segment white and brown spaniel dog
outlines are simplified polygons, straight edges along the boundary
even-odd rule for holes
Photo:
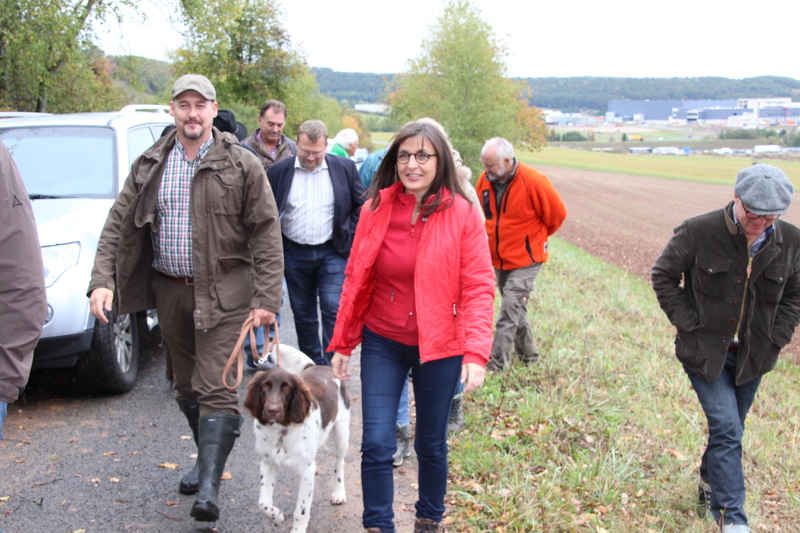
[[[277,478],[278,467],[285,467],[297,473],[300,479],[292,533],[303,533],[307,531],[314,489],[317,451],[333,431],[337,457],[334,470],[334,487],[331,500],[334,505],[345,503],[346,497],[344,479],[345,456],[348,448],[350,419],[349,400],[344,384],[334,377],[331,367],[310,365],[296,375],[280,367],[256,374],[249,386],[244,406],[254,416],[255,448],[261,459],[261,486],[259,504],[264,513],[278,526],[284,522],[284,513],[273,505],[273,494]]]

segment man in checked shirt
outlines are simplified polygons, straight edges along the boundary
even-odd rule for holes
[[[132,166],[131,173],[110,212],[100,238],[89,291],[91,314],[104,323],[114,315],[157,308],[166,352],[174,373],[174,394],[193,431],[199,452],[197,465],[180,481],[179,490],[185,494],[199,493],[190,513],[197,521],[215,521],[219,518],[218,493],[223,469],[243,421],[238,406],[238,393],[223,386],[222,375],[230,351],[248,314],[254,317],[254,325],[271,324],[280,308],[283,268],[283,254],[277,208],[263,168],[255,155],[240,146],[234,134],[220,132],[211,125],[218,108],[214,86],[202,75],[188,74],[174,82],[170,110],[177,127],[140,156]]]

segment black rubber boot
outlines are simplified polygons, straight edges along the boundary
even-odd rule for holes
[[[185,416],[192,431],[195,444],[199,447],[198,429],[199,413],[199,404],[194,401],[177,400],[178,405]],[[198,458],[193,467],[181,480],[179,484],[179,493],[189,495],[198,493],[199,477],[199,451]]]
[[[198,495],[190,514],[196,521],[216,521],[219,517],[218,493],[226,460],[232,449],[236,438],[240,435],[240,429],[244,419],[238,415],[217,413],[199,418],[198,426],[199,432],[199,482]]]

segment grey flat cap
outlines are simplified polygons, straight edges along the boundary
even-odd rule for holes
[[[734,189],[735,193],[747,209],[754,214],[770,216],[785,214],[793,198],[793,186],[784,171],[779,168],[764,164],[756,164],[740,171],[737,176]]]
[[[187,74],[177,79],[173,84],[172,95],[173,100],[182,93],[188,90],[194,90],[210,101],[216,101],[216,93],[213,85],[207,77],[197,74]]]

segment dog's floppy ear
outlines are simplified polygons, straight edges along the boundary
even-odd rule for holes
[[[293,392],[289,407],[289,417],[291,422],[299,424],[303,423],[309,414],[313,399],[310,391],[304,380],[300,377],[290,373],[291,378],[294,383]]]
[[[243,406],[246,409],[256,418],[260,418],[263,411],[263,397],[264,397],[261,385],[262,379],[265,374],[259,373],[250,382]]]

